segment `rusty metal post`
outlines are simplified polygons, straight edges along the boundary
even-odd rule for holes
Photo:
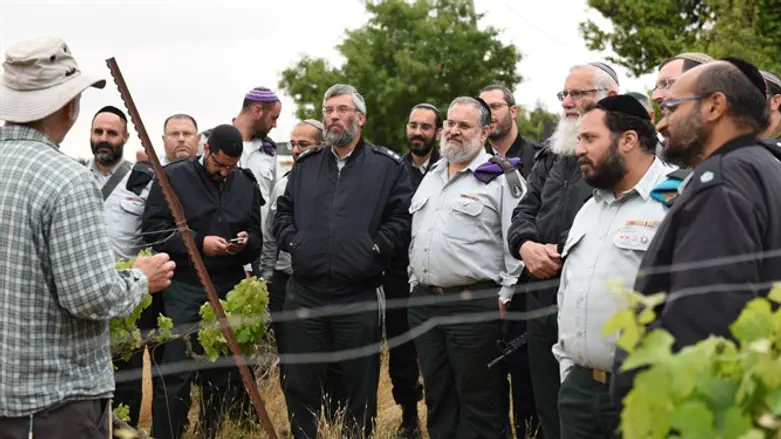
[[[277,439],[276,432],[262,400],[256,384],[253,380],[220,302],[215,289],[185,219],[182,207],[165,174],[140,117],[120,70],[116,61],[113,57],[106,60],[107,65],[111,73],[148,157],[153,167],[156,179],[161,188],[194,267],[218,319],[223,333],[227,341],[234,358],[239,368],[242,380],[259,418],[263,429],[271,439]]]

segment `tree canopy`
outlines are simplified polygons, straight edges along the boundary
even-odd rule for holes
[[[605,30],[590,19],[580,24],[580,30],[590,50],[612,49],[618,56],[609,58],[610,61],[626,67],[636,76],[654,71],[664,59],[682,52],[697,51],[706,53],[714,57],[735,56],[743,57],[761,68],[777,73],[781,72],[781,58],[777,55],[781,49],[781,8],[776,0],[588,0],[588,5],[598,11],[613,24],[613,31]]]
[[[284,70],[279,84],[296,102],[298,118],[321,118],[322,99],[326,89],[337,82],[355,86],[367,101],[367,120],[363,135],[369,140],[400,152],[406,151],[405,124],[411,108],[418,103],[427,102],[437,106],[444,114],[453,98],[464,95],[477,96],[482,87],[496,82],[512,89],[523,80],[517,69],[522,57],[515,45],[500,42],[498,28],[478,26],[483,14],[477,14],[472,0],[375,0],[364,3],[371,18],[363,27],[348,31],[344,40],[337,48],[346,61],[340,66],[331,66],[325,59],[303,56],[290,67]],[[539,120],[529,126],[538,131]]]

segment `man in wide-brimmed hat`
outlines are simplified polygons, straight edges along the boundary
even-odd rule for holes
[[[133,269],[117,271],[102,214],[102,197],[88,169],[60,152],[58,146],[78,118],[80,94],[89,87],[103,88],[106,81],[81,73],[65,42],[57,38],[41,38],[15,44],[7,50],[0,79],[0,119],[6,123],[0,129],[0,237],[0,351],[4,354],[0,363],[0,438],[108,438],[111,415],[110,399],[114,390],[114,375],[109,351],[108,320],[129,314],[148,293],[162,290],[169,285],[175,265],[166,254],[138,258]]]

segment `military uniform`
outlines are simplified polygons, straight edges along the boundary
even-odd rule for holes
[[[643,260],[635,284],[635,290],[643,294],[668,293],[668,300],[657,308],[657,318],[647,329],[664,328],[675,337],[674,351],[695,343],[712,335],[730,337],[729,326],[737,317],[747,302],[757,296],[765,296],[781,271],[781,259],[776,255],[763,253],[781,248],[781,165],[776,157],[781,156],[774,145],[760,146],[754,136],[742,136],[729,141],[694,168],[692,174],[683,182],[681,195],[674,199]],[[615,401],[620,401],[631,388],[635,371],[617,372],[627,353],[617,348],[614,363],[611,391]]]
[[[558,403],[562,438],[592,438],[597,439],[614,437],[620,413],[610,399],[606,375],[611,369],[616,338],[602,335],[601,330],[607,320],[624,306],[610,286],[609,282],[618,282],[622,288],[631,289],[642,258],[667,210],[664,204],[651,197],[652,191],[672,169],[655,157],[653,162],[635,186],[616,200],[612,189],[594,191],[594,196],[584,204],[573,221],[562,255],[564,262],[558,294],[558,340],[552,350],[560,366],[561,384]]]
[[[510,255],[506,242],[513,208],[527,188],[516,170],[512,170],[521,187],[514,187],[501,169],[487,177],[483,170],[493,168],[490,155],[481,150],[465,169],[448,179],[448,165],[445,159],[440,160],[425,176],[411,203],[412,227],[410,258],[412,298],[426,298],[473,293],[482,294],[477,298],[411,306],[408,313],[411,327],[436,323],[438,319],[461,318],[468,320],[435,326],[415,338],[426,392],[428,434],[432,439],[485,437],[496,438],[503,435],[504,425],[503,405],[500,393],[502,374],[497,369],[489,369],[487,364],[498,355],[499,320],[490,318],[469,323],[470,314],[498,312],[498,299],[511,299],[523,264]]]
[[[148,165],[140,162],[134,166],[124,160],[120,161],[105,175],[98,171],[94,159],[86,165],[94,176],[99,187],[103,189],[116,174],[126,167],[126,172],[104,200],[104,219],[112,248],[116,258],[130,259],[136,256],[144,247],[141,231],[141,221],[154,173]],[[136,425],[139,420],[142,396],[142,387],[143,351],[134,353],[128,361],[114,360],[117,373],[114,396],[114,406],[123,403],[129,407],[131,425]],[[152,303],[139,318],[138,325],[142,331],[156,328],[156,316],[163,312],[162,295],[153,295]],[[162,360],[164,345],[160,345],[150,351],[156,363]],[[153,388],[162,390],[158,373],[153,378]]]

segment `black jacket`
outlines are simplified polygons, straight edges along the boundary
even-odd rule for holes
[[[412,163],[411,153],[408,153],[403,156],[403,160],[409,173],[413,194],[415,193],[425,175],[416,167]],[[428,172],[433,165],[440,160],[440,155],[437,149],[433,149],[427,166],[425,170]]]
[[[333,294],[344,294],[379,286],[389,258],[408,246],[410,241],[411,218],[408,211],[412,193],[409,176],[401,157],[387,149],[360,140],[340,173],[337,166],[337,160],[330,146],[308,150],[301,155],[292,169],[285,192],[277,201],[277,212],[274,224],[274,232],[280,248],[291,253],[294,279],[311,291]]]
[[[593,189],[582,178],[581,172],[575,156],[558,157],[546,148],[539,152],[534,166],[527,180],[527,192],[514,210],[512,223],[508,232],[508,243],[511,254],[517,259],[521,259],[519,249],[525,242],[530,241],[545,244],[557,244],[561,253],[571,225],[577,213],[583,205],[592,195]],[[556,287],[554,286],[543,291],[532,292],[543,305],[550,305],[556,302]],[[520,281],[528,281],[533,279],[525,269]]]
[[[664,328],[675,338],[674,351],[696,343],[712,335],[732,338],[729,328],[747,303],[756,296],[767,296],[772,283],[781,277],[781,209],[781,166],[768,149],[757,145],[756,139],[745,135],[728,142],[695,167],[690,180],[680,196],[675,199],[644,256],[640,266],[638,275],[634,289],[644,295],[666,292],[669,299],[656,309],[656,319],[646,330]],[[623,373],[618,370],[627,355],[622,349],[616,348],[612,392],[615,401],[620,401],[631,388],[634,372]]]
[[[224,182],[220,183],[211,180],[198,158],[178,161],[168,164],[164,169],[174,191],[180,200],[188,227],[192,230],[195,242],[215,286],[231,287],[242,280],[245,276],[243,266],[257,258],[262,248],[262,234],[260,226],[260,208],[265,202],[260,193],[259,187],[251,171],[242,169],[230,174]],[[175,229],[175,222],[158,182],[156,180],[151,188],[143,216],[142,227],[145,241],[153,246],[156,251],[168,253],[177,264],[173,279],[193,285],[201,285],[181,237],[178,233],[166,240],[171,234],[170,230]],[[203,253],[204,238],[211,235],[230,240],[242,231],[246,231],[250,238],[243,251],[233,256],[211,257]]]
[[[510,158],[520,158],[521,164],[520,172],[523,177],[527,179],[533,168],[537,154],[543,149],[543,145],[539,143],[528,141],[522,137],[519,133],[515,140],[504,156]],[[496,155],[493,148],[489,143],[485,145],[485,150],[487,154]]]

